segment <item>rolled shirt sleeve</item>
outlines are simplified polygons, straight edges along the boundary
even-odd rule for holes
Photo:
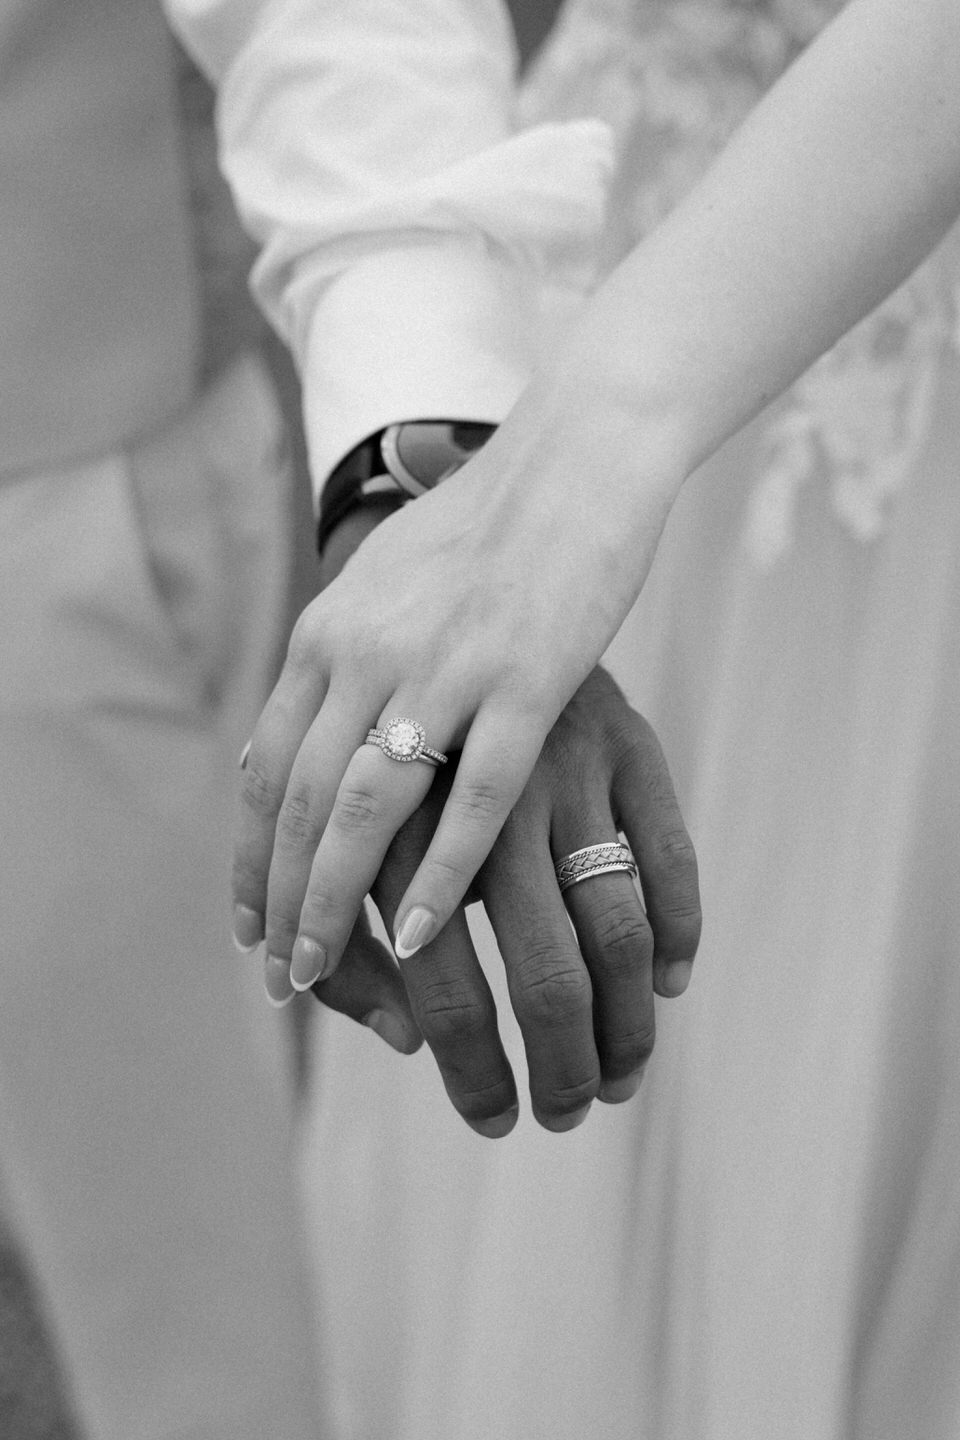
[[[606,126],[593,119],[517,131],[514,45],[509,17],[499,0],[164,0],[171,23],[218,87],[218,123],[222,164],[243,221],[262,247],[251,281],[256,295],[302,370],[308,449],[316,490],[340,457],[366,436],[395,421],[427,416],[499,421],[515,400],[531,368],[538,277],[591,254],[602,217],[613,146]]]

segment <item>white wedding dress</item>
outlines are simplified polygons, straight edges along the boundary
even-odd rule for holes
[[[960,1433],[960,423],[960,237],[955,232],[909,284],[688,483],[672,517],[648,586],[613,647],[609,664],[664,740],[700,857],[706,922],[698,967],[686,998],[658,1004],[658,1044],[639,1097],[625,1108],[596,1106],[583,1128],[564,1136],[545,1134],[526,1115],[507,1141],[480,1140],[453,1115],[427,1052],[406,1061],[336,1016],[324,1017],[305,1153],[324,1309],[324,1370],[341,1427],[334,1440],[956,1440]],[[613,262],[690,184],[732,127],[837,5],[836,0],[572,0],[527,85],[529,117],[599,114],[614,126],[620,150],[606,262]],[[491,942],[483,942],[519,1074],[523,1061]]]

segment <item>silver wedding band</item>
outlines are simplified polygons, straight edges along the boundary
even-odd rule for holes
[[[448,756],[432,748],[425,743],[425,729],[420,723],[407,717],[393,717],[381,727],[370,728],[365,743],[376,745],[389,758],[404,764],[418,760],[435,767],[448,763]]]
[[[635,880],[638,875],[638,866],[627,844],[617,841],[600,843],[582,848],[566,856],[556,863],[555,869],[559,888],[562,892],[588,878],[606,873],[627,872]]]

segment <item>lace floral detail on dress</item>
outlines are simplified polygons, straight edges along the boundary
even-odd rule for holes
[[[941,366],[946,350],[960,346],[957,317],[960,312],[960,291],[946,297],[930,264],[819,360],[791,389],[784,402],[766,422],[767,443],[764,466],[748,507],[745,540],[748,550],[763,568],[771,567],[791,544],[800,492],[811,479],[825,474],[834,512],[850,534],[863,543],[881,536],[892,504],[918,464],[929,433]]]
[[[792,59],[843,6],[844,0],[568,0],[554,37],[530,78],[524,105],[528,119],[592,114],[610,123],[618,154],[601,265],[608,270],[671,210],[698,179],[730,135]],[[955,231],[912,279],[807,372],[759,424],[767,430],[745,532],[746,547],[759,565],[772,566],[792,542],[800,493],[814,478],[827,485],[837,520],[861,543],[880,536],[893,502],[919,463],[929,431],[939,369],[948,348],[960,348],[960,239]]]

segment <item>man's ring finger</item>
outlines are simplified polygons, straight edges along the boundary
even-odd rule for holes
[[[638,867],[632,853],[627,845],[619,841],[600,843],[578,849],[557,862],[555,867],[559,888],[561,892],[582,881],[597,875],[616,872],[627,872],[636,880],[638,873]]]

